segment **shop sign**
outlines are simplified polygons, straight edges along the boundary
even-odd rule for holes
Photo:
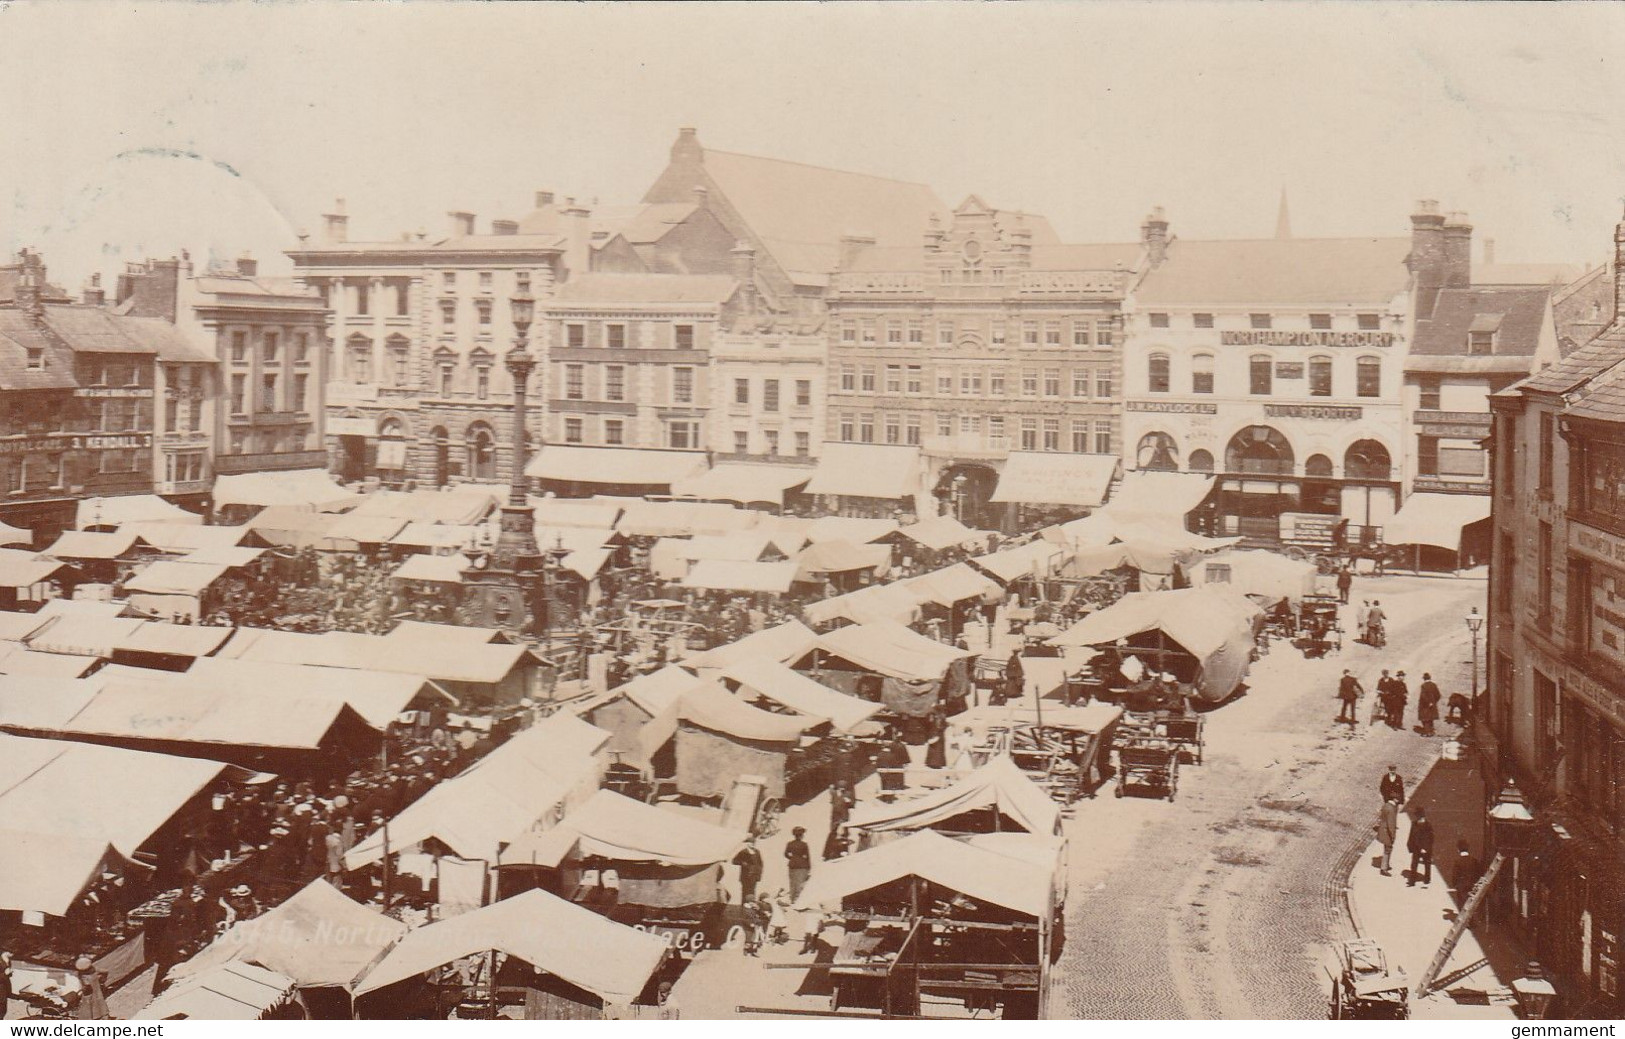
[[[1413,481],[1412,489],[1416,492],[1465,493],[1488,495],[1492,492],[1492,484],[1487,481],[1468,481],[1446,480],[1428,477],[1416,477]]]
[[[1221,345],[1248,346],[1359,347],[1387,347],[1393,345],[1394,333],[1375,331],[1338,332],[1322,330],[1314,331],[1268,330],[1254,329],[1225,331],[1221,332]]]
[[[1125,403],[1125,410],[1136,412],[1168,414],[1206,414],[1211,415],[1217,413],[1217,405],[1210,403],[1178,402],[1168,401],[1129,401]]]
[[[1577,693],[1602,713],[1609,715],[1615,724],[1625,724],[1625,705],[1616,691],[1609,685],[1595,679],[1572,664],[1566,667],[1562,685],[1565,691]]]
[[[153,396],[153,390],[149,388],[89,387],[75,388],[74,395],[81,398],[149,398]]]
[[[1574,523],[1571,527],[1571,546],[1589,557],[1609,564],[1625,564],[1625,539],[1597,530]]]
[[[61,434],[0,440],[0,454],[23,454],[35,452],[52,452],[72,450],[99,450],[145,448],[152,447],[151,433],[120,435],[74,434]]]
[[[1265,415],[1269,417],[1314,419],[1344,421],[1356,421],[1362,417],[1363,409],[1357,406],[1307,405],[1290,404],[1264,404]]]

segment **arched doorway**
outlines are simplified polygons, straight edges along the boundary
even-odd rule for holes
[[[1003,529],[1007,509],[1003,504],[991,503],[990,499],[998,483],[998,473],[987,465],[961,463],[947,466],[937,484],[935,493],[945,504],[947,514],[956,517],[969,526],[981,529]]]
[[[404,481],[406,475],[407,445],[407,429],[399,418],[389,417],[380,422],[376,466],[380,479],[387,484],[398,484]]]
[[[1226,467],[1229,472],[1274,475],[1292,475],[1296,461],[1291,445],[1279,431],[1269,426],[1255,425],[1244,428],[1231,438],[1226,450]]]
[[[448,431],[441,425],[431,429],[430,435],[433,445],[433,479],[435,487],[443,487],[449,484],[451,475],[450,442]]]
[[[1311,455],[1306,461],[1304,468],[1305,477],[1302,495],[1302,509],[1307,512],[1335,515],[1340,511],[1341,495],[1341,485],[1333,479],[1334,467],[1330,457],[1321,453]]]
[[[1371,439],[1362,439],[1351,444],[1345,453],[1341,508],[1343,516],[1355,528],[1348,533],[1363,543],[1375,543],[1378,531],[1394,513],[1397,504],[1396,489],[1392,484],[1392,462],[1390,452],[1381,442]]]
[[[496,439],[490,427],[483,423],[475,423],[469,427],[466,440],[467,462],[466,470],[471,479],[482,481],[493,481],[497,479],[496,453]]]
[[[1143,470],[1177,471],[1179,467],[1177,446],[1172,436],[1164,432],[1146,433],[1139,441],[1136,452],[1136,468]]]
[[[1344,475],[1346,479],[1388,481],[1391,477],[1391,457],[1385,446],[1376,440],[1362,439],[1351,445],[1345,454]]]

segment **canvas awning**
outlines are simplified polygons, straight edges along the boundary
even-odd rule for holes
[[[65,916],[84,892],[109,866],[121,862],[122,858],[105,839],[56,833],[20,832],[0,828],[0,911],[41,913],[55,917]]]
[[[708,559],[696,562],[681,583],[689,588],[734,591],[759,592],[782,594],[788,591],[797,578],[797,565],[794,561],[778,562],[755,562]]]
[[[419,488],[409,491],[378,490],[365,496],[361,502],[349,515],[462,525],[480,523],[498,503],[498,493],[488,486],[463,485],[447,490]]]
[[[149,683],[106,682],[58,731],[65,734],[110,737],[125,740],[303,751],[318,751],[334,746],[334,740],[366,724],[340,697],[297,694],[285,697],[244,696],[186,685],[162,687]]]
[[[198,596],[223,577],[229,568],[222,565],[210,565],[167,560],[160,560],[146,566],[124,584],[125,592],[164,595]]]
[[[860,624],[881,621],[909,624],[918,618],[920,601],[906,582],[867,585],[852,592],[809,603],[803,610],[803,618],[812,623],[823,624],[841,618]]]
[[[193,978],[230,963],[253,963],[287,976],[301,987],[349,987],[382,952],[407,933],[408,926],[344,895],[323,879],[318,879],[257,918],[236,925],[189,960],[173,968],[172,976],[179,979]]]
[[[274,505],[263,509],[245,525],[267,543],[290,548],[319,548],[324,546],[329,532],[341,517],[296,506]]]
[[[727,535],[753,528],[761,514],[722,503],[661,501],[637,501],[628,503],[615,529],[628,536],[661,537],[707,535]]]
[[[1059,867],[1060,846],[1054,845],[1054,862],[1044,866],[1028,858],[1006,855],[972,843],[957,841],[928,829],[822,864],[803,891],[803,901],[809,905],[836,907],[846,898],[914,875],[948,890],[1038,919],[1051,912],[1054,900],[1054,879]]]
[[[818,467],[806,488],[806,493],[882,499],[899,499],[911,496],[921,488],[921,453],[918,447],[828,442],[823,445]]]
[[[177,558],[174,562],[197,565],[215,565],[233,569],[249,566],[260,559],[265,553],[265,549],[223,545],[197,548]]]
[[[812,468],[804,467],[723,462],[708,471],[672,483],[672,493],[677,496],[712,501],[737,502],[741,504],[766,503],[782,505],[787,490],[808,482],[813,474]]]
[[[772,713],[755,708],[714,681],[698,685],[682,694],[678,707],[679,718],[685,722],[744,740],[775,743],[795,743],[805,731],[830,719],[824,718],[810,718]]]
[[[975,557],[969,561],[980,569],[1007,584],[1022,578],[1047,575],[1062,562],[1065,553],[1063,549],[1044,539],[1036,539],[1028,543],[987,555]]]
[[[901,529],[898,521],[890,518],[869,518],[834,516],[822,516],[808,523],[804,532],[806,540],[814,544],[836,541],[842,541],[860,544],[875,542]]]
[[[885,544],[863,544],[846,541],[827,541],[807,546],[797,555],[795,563],[799,580],[814,580],[818,575],[866,570],[879,572],[890,566],[893,548]]]
[[[900,526],[896,533],[901,537],[914,542],[931,551],[939,551],[964,545],[974,540],[985,539],[988,533],[970,528],[952,516],[942,515],[923,519],[916,523]]]
[[[126,555],[139,544],[145,545],[136,534],[130,531],[105,532],[75,530],[63,532],[54,543],[41,553],[59,559],[82,560],[114,560]]]
[[[133,1016],[131,1020],[178,1020],[239,1021],[258,1020],[295,997],[296,984],[291,977],[249,963],[234,962],[220,965],[175,984]]]
[[[942,678],[954,661],[974,655],[968,651],[934,641],[900,624],[889,622],[874,622],[841,628],[818,636],[819,648],[863,668],[885,676],[908,681],[930,681]]]
[[[568,499],[549,496],[541,498],[531,497],[529,501],[533,508],[536,523],[540,526],[592,528],[608,531],[613,530],[623,510],[622,505],[597,499]]]
[[[448,525],[425,522],[411,522],[389,540],[389,544],[395,546],[433,550],[461,551],[480,541],[482,529],[479,525]]]
[[[57,618],[53,623],[32,635],[29,640],[29,647],[40,651],[104,657],[110,657],[115,646],[129,638],[147,622],[138,619],[70,613]]]
[[[215,652],[233,636],[236,628],[223,626],[185,625],[157,622],[141,622],[139,626],[127,635],[116,639],[112,647],[115,651],[124,650],[135,652],[190,657],[204,657]]]
[[[1191,581],[1196,586],[1211,585],[1236,591],[1246,595],[1257,595],[1277,599],[1299,600],[1315,593],[1318,573],[1316,565],[1310,561],[1293,559],[1265,550],[1232,550],[1203,558],[1189,569]]]
[[[72,571],[72,566],[57,559],[49,558],[26,551],[0,548],[0,587],[23,588],[48,581],[64,571]]]
[[[526,476],[538,479],[575,483],[636,486],[668,486],[689,478],[707,469],[706,453],[671,450],[546,445],[542,448],[526,467]]]
[[[23,642],[30,635],[40,630],[56,618],[53,614],[38,613],[26,613],[15,611],[0,611],[0,641]]]
[[[1001,593],[1000,587],[995,581],[966,564],[961,563],[924,574],[901,583],[916,600],[949,607],[966,600]]]
[[[527,646],[471,644],[421,635],[408,639],[344,632],[309,634],[262,629],[240,629],[221,655],[247,660],[412,674],[438,681],[490,685],[499,683],[531,657]]]
[[[692,654],[684,659],[684,665],[693,668],[714,668],[725,669],[741,662],[756,660],[768,660],[785,663],[799,659],[817,645],[818,637],[812,630],[800,622],[792,620],[743,637],[734,642]]]
[[[626,1002],[638,997],[668,955],[666,938],[628,927],[541,890],[533,890],[408,932],[356,986],[354,992],[359,996],[428,972],[458,959],[496,950],[609,1001]]]
[[[0,546],[11,546],[15,545],[28,546],[32,544],[34,534],[30,529],[15,527],[0,521]]]
[[[383,731],[416,702],[456,706],[457,699],[423,675],[354,669],[338,669],[295,664],[267,663],[205,656],[195,659],[185,675],[116,666],[104,669],[107,676],[128,680],[139,670],[154,680],[173,684],[183,680],[245,695],[266,697],[269,691],[338,696],[358,712],[370,726]],[[230,630],[179,626],[181,630]]]
[[[81,530],[97,527],[110,527],[121,528],[127,524],[139,522],[156,522],[201,525],[204,519],[201,515],[187,511],[156,495],[148,494],[134,494],[83,499],[77,503],[75,527]]]
[[[100,663],[100,657],[37,652],[15,643],[0,644],[0,675],[70,679],[82,677]]]
[[[723,671],[723,676],[740,684],[741,691],[758,695],[813,719],[828,719],[837,730],[850,733],[881,710],[882,704],[864,700],[836,691],[782,664],[771,660],[753,659],[733,664]]]
[[[1102,504],[1120,465],[1115,455],[1011,451],[1006,460],[991,501],[1059,505],[1093,508]]]
[[[596,856],[619,862],[645,862],[681,866],[699,866],[730,861],[748,836],[745,832],[728,829],[687,814],[635,800],[609,790],[599,790],[549,831],[527,835],[506,848],[502,861],[554,867],[573,855],[582,858]]]
[[[1491,510],[1491,500],[1488,496],[1471,494],[1414,493],[1408,498],[1398,512],[1383,527],[1383,542],[1392,545],[1415,544],[1441,548],[1456,552],[1460,550],[1462,530],[1467,526],[1489,518]]]
[[[1213,486],[1213,478],[1207,474],[1136,470],[1125,472],[1117,491],[1106,506],[1113,518],[1125,524],[1140,521],[1169,523],[1183,530],[1184,517],[1207,497]]]
[[[391,575],[395,580],[458,584],[463,583],[463,574],[471,565],[467,557],[459,553],[447,556],[424,554],[413,554]]]
[[[338,516],[325,527],[322,548],[334,551],[356,551],[365,546],[374,546],[386,544],[407,526],[408,521],[403,518],[370,514],[359,514],[359,510]]]
[[[253,531],[249,526],[194,525],[177,522],[141,522],[124,525],[121,529],[137,534],[142,540],[164,552],[184,553],[206,548],[239,546]]]
[[[1060,808],[1047,792],[1034,783],[1008,756],[1002,754],[951,785],[918,796],[889,803],[877,801],[866,802],[854,809],[848,821],[851,826],[877,832],[922,830],[977,809],[994,809],[1029,833],[1052,835],[1060,833],[1061,821]]]
[[[213,493],[215,508],[231,505],[266,506],[284,505],[326,512],[341,511],[359,503],[361,496],[347,490],[336,482],[325,469],[309,469],[220,475],[216,480]]]

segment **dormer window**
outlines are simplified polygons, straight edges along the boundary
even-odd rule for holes
[[[26,349],[26,362],[25,366],[27,370],[43,370],[45,366],[44,349],[31,347]]]
[[[1490,355],[1494,353],[1496,334],[1502,319],[1502,314],[1477,315],[1469,328],[1467,346],[1467,355]]]

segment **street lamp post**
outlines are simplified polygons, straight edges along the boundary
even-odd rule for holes
[[[955,519],[962,523],[964,522],[964,500],[965,486],[968,481],[967,476],[962,472],[955,476],[952,483]]]
[[[1479,635],[1485,619],[1474,606],[1465,618],[1465,622],[1470,633],[1472,650],[1471,663],[1472,670],[1471,679],[1471,698],[1475,717],[1477,714],[1479,690],[1478,677],[1478,645]]]

